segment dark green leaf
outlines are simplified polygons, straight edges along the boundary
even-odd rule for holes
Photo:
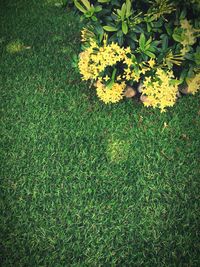
[[[178,42],[182,42],[183,40],[182,36],[178,34],[174,33],[173,32],[172,36],[174,40]]]
[[[168,47],[168,40],[169,40],[167,35],[165,35],[167,34],[163,35],[162,40],[162,51],[165,51]]]
[[[139,45],[141,49],[141,50],[145,50],[145,46],[146,40],[144,33],[141,33],[139,40]]]

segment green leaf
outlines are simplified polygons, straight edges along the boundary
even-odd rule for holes
[[[122,23],[122,30],[125,35],[128,33],[128,27],[126,22],[124,20]]]
[[[95,8],[92,4],[90,8],[88,11],[92,14],[95,12]]]
[[[118,29],[116,27],[112,26],[103,26],[103,28],[105,31],[112,32],[118,31]]]
[[[152,37],[150,35],[150,37],[147,41],[145,45],[145,47],[149,46],[152,41]]]
[[[188,74],[188,76],[186,77],[190,78],[194,76],[194,69],[192,65],[189,69]]]
[[[145,46],[146,40],[144,33],[141,33],[139,40],[139,45],[141,49],[141,50],[145,50]]]
[[[81,4],[76,0],[74,0],[74,3],[75,5],[79,10],[85,14],[87,11],[85,8],[83,8]]]
[[[182,42],[183,40],[182,36],[175,33],[173,33],[172,36],[174,40],[178,42]]]
[[[114,68],[111,79],[114,81],[115,79],[115,77],[117,69],[115,68]]]
[[[194,53],[194,58],[197,65],[200,65],[200,46],[197,46],[197,48],[196,48],[196,52]],[[198,64],[197,62],[199,62]],[[196,62],[197,61],[197,62]]]
[[[99,3],[109,3],[111,1],[109,0],[98,0]]]
[[[139,67],[136,65],[134,65],[134,70],[135,74],[139,76]]]
[[[120,9],[117,9],[117,13],[119,16],[120,18],[122,13]]]
[[[188,69],[183,69],[180,76],[179,80],[182,82],[184,81],[187,76],[188,72]]]
[[[97,17],[93,15],[92,18],[91,16],[92,21],[96,22],[97,21]]]
[[[100,5],[99,5],[95,7],[95,12],[100,12],[102,10],[102,6]]]
[[[87,9],[88,10],[89,10],[91,6],[89,1],[87,0],[81,0],[81,1],[83,4]]]
[[[126,0],[126,18],[130,17],[132,15],[131,8],[131,1],[130,0]]]
[[[102,33],[103,34],[99,34],[99,42],[102,42],[104,34]]]
[[[142,29],[143,28],[137,25],[136,26],[135,25],[133,29],[134,33],[142,33],[145,31]]]
[[[186,8],[182,8],[184,9],[182,10],[179,18],[181,20],[185,19],[187,13]]]
[[[182,83],[182,81],[174,79],[173,78],[170,82],[171,85],[178,85]]]
[[[189,60],[193,60],[194,62],[194,54],[188,53],[187,52],[184,56],[184,58],[188,59]]]
[[[156,47],[151,44],[149,48],[145,50],[151,51],[149,52],[156,52]]]
[[[168,37],[165,33],[165,35],[163,35],[162,40],[162,51],[163,51],[167,50],[168,46]]]
[[[151,58],[155,59],[156,57],[154,53],[153,55],[153,53],[149,51],[145,51],[144,53]]]
[[[112,76],[110,81],[107,82],[109,83],[105,86],[109,89],[111,89],[115,81],[115,77],[117,70],[115,67],[112,73]]]
[[[91,18],[94,12],[88,11],[84,14],[86,18]]]
[[[161,41],[153,41],[151,44],[151,46],[157,47],[160,43],[161,45]]]
[[[131,60],[134,62],[138,61],[136,60],[136,56],[133,54],[131,54]]]
[[[99,24],[95,24],[95,32],[99,35],[104,33],[103,27]]]
[[[171,22],[167,23],[164,24],[164,25],[168,35],[171,36],[173,32],[173,27]]]
[[[152,28],[150,24],[148,22],[147,25],[147,31],[150,32],[151,32]]]
[[[114,81],[112,79],[111,82],[110,80],[106,86],[107,89],[111,89],[114,83]]]
[[[121,20],[124,21],[126,10],[126,5],[125,2],[122,6],[121,11]]]

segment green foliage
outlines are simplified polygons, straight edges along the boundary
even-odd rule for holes
[[[87,0],[80,0],[80,3],[79,0],[74,0],[74,3],[77,8],[83,13],[86,18],[91,18],[92,21],[97,21],[96,13],[100,12],[102,9],[101,5],[97,5],[89,4],[91,3]]]
[[[199,17],[200,15],[199,2],[194,0],[189,1],[183,0],[184,1],[176,0],[172,1],[166,0],[143,0],[139,1],[131,0],[100,0],[96,1],[82,0],[74,0],[75,5],[83,15],[86,22],[87,27],[92,25],[94,29],[101,28],[101,34],[96,29],[96,40],[101,43],[103,36],[103,32],[108,34],[108,43],[115,42],[122,46],[126,47],[130,46],[132,53],[136,56],[138,63],[149,60],[151,58],[156,59],[158,65],[164,68],[172,69],[176,74],[176,78],[180,79],[180,73],[185,73],[183,81],[187,78],[188,72],[183,70],[191,68],[195,69],[199,69],[199,42],[200,24]]]

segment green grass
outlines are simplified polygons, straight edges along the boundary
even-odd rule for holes
[[[33,1],[23,0],[13,1],[9,0],[2,3],[0,8],[1,26],[0,44],[1,58],[0,64],[1,112],[1,199],[0,232],[1,246],[0,253],[2,266],[48,266],[52,267],[71,266],[159,266],[200,266],[200,241],[198,229],[199,221],[199,160],[198,155],[200,144],[199,95],[182,97],[174,107],[161,115],[159,111],[146,108],[136,101],[126,100],[114,105],[105,105],[99,101],[93,89],[80,80],[80,76],[71,68],[72,54],[79,52],[80,24],[72,12],[63,10],[57,1],[48,0]]]

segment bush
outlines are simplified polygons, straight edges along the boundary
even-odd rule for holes
[[[74,4],[83,15],[85,26],[81,33],[82,39],[82,51],[79,56],[79,61],[78,65],[83,80],[91,80],[97,90],[97,95],[106,103],[113,103],[117,102],[124,97],[127,87],[130,91],[130,86],[140,94],[144,105],[160,108],[161,111],[165,111],[166,107],[174,105],[180,92],[195,94],[200,88],[200,47],[199,43],[200,31],[200,2],[197,0],[142,0],[138,1],[134,0],[100,0],[96,1],[80,0],[74,0]]]

